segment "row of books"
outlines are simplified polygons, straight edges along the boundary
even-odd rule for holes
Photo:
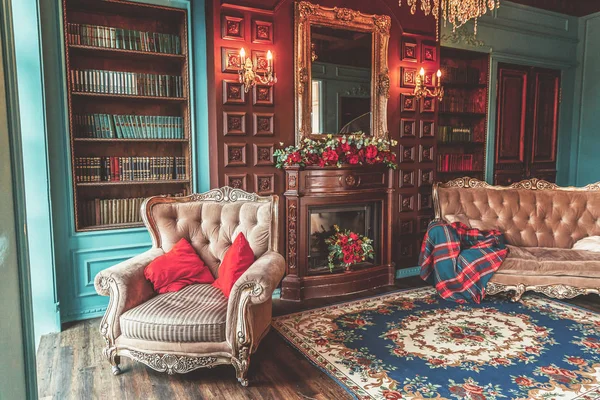
[[[121,115],[99,114],[88,114],[86,115],[74,115],[74,121],[76,136],[84,138],[106,138],[129,139],[184,139],[183,117],[159,116]]]
[[[483,113],[485,112],[484,108],[485,106],[477,97],[467,96],[463,93],[459,94],[447,93],[444,97],[440,104],[440,112],[454,112],[461,113],[459,112],[470,113]]]
[[[71,70],[71,86],[75,92],[98,93],[128,95],[150,96],[173,97],[179,98],[183,97],[183,82],[181,76],[163,75],[120,71],[98,70]]]
[[[480,84],[480,69],[472,67],[461,68],[446,66],[442,66],[442,71],[445,83],[456,83],[463,84],[461,83],[472,84]]]
[[[473,170],[474,160],[474,154],[458,154],[446,153],[444,154],[438,154],[437,161],[437,170],[442,172],[455,171],[469,171]]]
[[[80,223],[84,226],[112,225],[117,224],[129,224],[142,222],[140,209],[145,198],[102,199],[97,198],[92,200],[86,200],[82,201],[80,211]],[[187,195],[183,192],[166,195],[169,197],[179,197]]]
[[[72,44],[116,49],[173,54],[181,54],[181,42],[178,35],[141,31],[96,25],[68,23],[67,28],[68,42]]]
[[[75,162],[76,182],[127,181],[182,180],[187,179],[187,171],[185,157],[76,157]]]
[[[438,126],[437,135],[437,140],[444,143],[465,142],[469,142],[473,140],[473,129],[469,127]]]

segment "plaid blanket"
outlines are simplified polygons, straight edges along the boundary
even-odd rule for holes
[[[419,260],[421,278],[434,286],[442,298],[462,303],[469,301],[480,303],[485,294],[485,288],[489,280],[505,259],[508,253],[502,233],[496,230],[484,231],[473,229],[460,222],[449,224],[442,221],[432,221],[423,241]]]

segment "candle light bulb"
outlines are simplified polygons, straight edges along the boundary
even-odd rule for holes
[[[267,53],[267,60],[270,60],[268,61],[272,60],[272,54],[270,50],[268,50]]]
[[[244,64],[245,60],[245,54],[246,56],[244,48],[241,48],[240,53],[241,63]]]
[[[421,68],[419,73],[422,77],[423,76],[425,75],[425,71],[424,68]]]
[[[438,70],[437,73],[437,77],[440,78],[441,78],[442,75],[441,70]]]

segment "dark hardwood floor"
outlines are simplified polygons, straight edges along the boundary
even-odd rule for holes
[[[123,374],[113,377],[109,365],[100,353],[105,343],[98,332],[99,318],[72,324],[60,333],[43,336],[37,356],[39,399],[215,399],[343,399],[351,398],[347,392],[295,350],[272,329],[253,356],[249,372],[250,386],[244,389],[238,383],[232,366],[221,366],[211,369],[200,369],[185,375],[169,375],[156,372],[145,366],[122,357]],[[419,278],[398,279],[397,285],[363,292],[359,295],[343,296],[327,299],[313,299],[300,304],[275,300],[273,314],[280,315],[387,292],[398,289],[423,286]],[[600,312],[600,298],[594,294],[573,299],[571,303]]]

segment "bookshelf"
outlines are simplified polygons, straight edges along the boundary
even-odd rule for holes
[[[144,198],[155,195],[183,196],[192,192],[191,133],[189,91],[187,10],[119,0],[63,0],[63,17],[66,64],[73,207],[76,231],[123,229],[142,226],[139,208]]]
[[[488,79],[489,69],[489,55],[484,53],[441,47],[441,66],[445,91],[445,96],[440,105],[438,115],[436,173],[439,181],[446,181],[462,176],[469,176],[483,180],[485,172],[485,158],[487,138]]]

